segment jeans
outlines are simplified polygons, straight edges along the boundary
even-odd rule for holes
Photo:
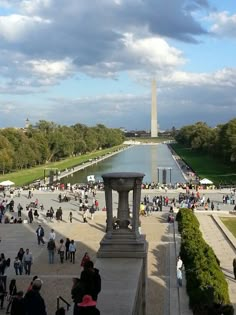
[[[30,275],[31,269],[31,261],[25,261],[24,264],[25,273],[26,275]]]
[[[37,236],[38,240],[38,245],[40,245],[40,243],[45,244],[44,239],[43,241],[43,236]]]
[[[76,263],[75,262],[75,252],[70,252],[70,262]]]
[[[49,264],[53,264],[54,262],[54,250],[48,250]]]
[[[15,266],[15,271],[16,275],[19,275],[17,274],[22,275],[22,266],[17,266],[16,268]]]
[[[59,254],[60,258],[60,262],[63,263],[64,261],[64,251],[60,251]]]

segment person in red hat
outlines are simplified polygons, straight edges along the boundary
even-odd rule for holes
[[[100,311],[96,308],[96,301],[93,300],[91,295],[84,295],[83,298],[82,302],[77,304],[78,308],[78,314],[81,315],[100,315]]]

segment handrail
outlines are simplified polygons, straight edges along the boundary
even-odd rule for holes
[[[66,301],[63,297],[59,296],[57,298],[57,311],[60,307],[60,300],[66,304],[67,311],[68,311],[71,305],[70,303]]]

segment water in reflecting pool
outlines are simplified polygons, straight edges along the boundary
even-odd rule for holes
[[[177,182],[181,183],[186,182],[181,172],[171,154],[166,144],[159,144],[157,145],[142,145],[134,146],[115,155],[99,163],[90,166],[85,169],[75,173],[71,176],[65,177],[61,182],[74,184],[75,183],[87,183],[87,176],[93,174],[97,180],[102,179],[101,175],[105,173],[116,172],[140,172],[145,174],[143,182],[158,182],[157,175],[158,172],[157,169],[163,167],[167,167],[172,168],[171,173],[171,180],[172,184]],[[167,171],[167,183],[170,183],[170,171]],[[160,181],[162,181],[162,171],[160,171]]]

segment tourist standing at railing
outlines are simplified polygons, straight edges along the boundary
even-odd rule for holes
[[[13,315],[25,315],[25,308],[23,296],[24,295],[23,291],[19,291],[13,299],[12,301],[11,310],[10,314]]]
[[[16,280],[14,279],[12,279],[9,286],[9,290],[7,298],[8,302],[7,308],[6,310],[6,314],[8,314],[12,304],[13,300],[17,293]]]

